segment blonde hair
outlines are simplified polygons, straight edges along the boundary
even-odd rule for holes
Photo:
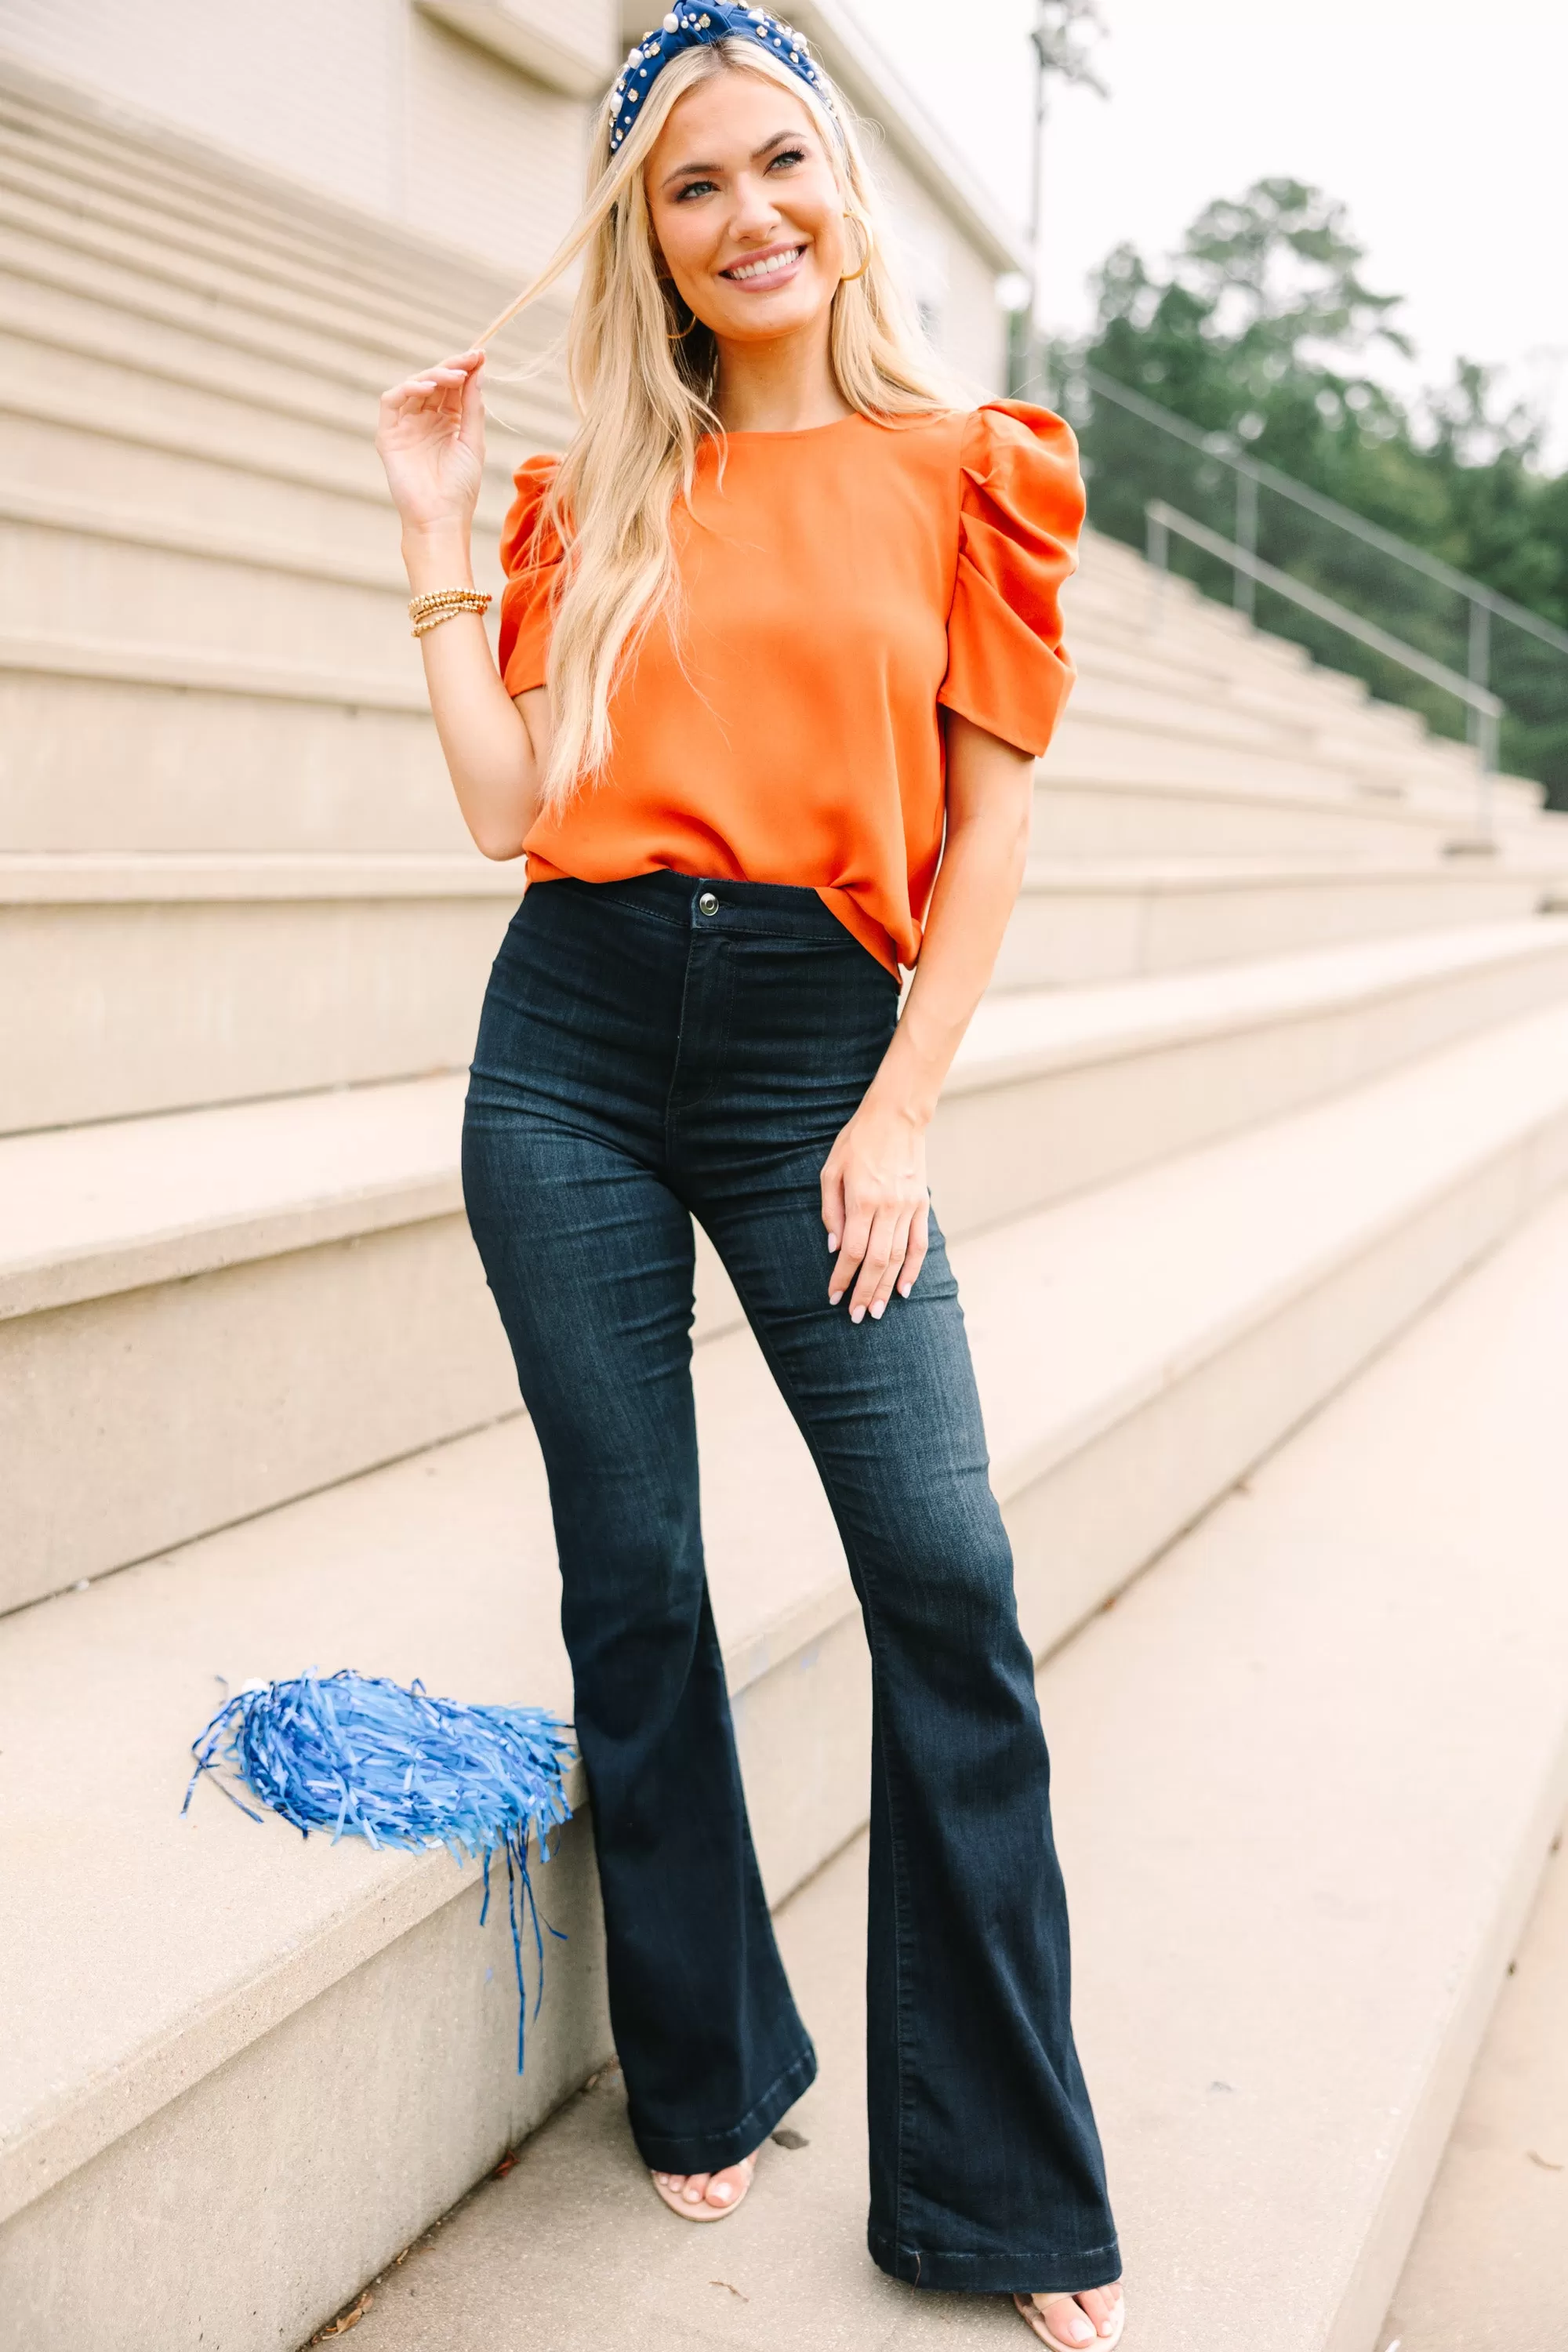
[[[618,674],[658,618],[677,619],[678,585],[671,526],[676,498],[692,490],[700,442],[722,429],[712,404],[718,358],[714,338],[658,275],[643,169],[674,105],[699,82],[724,70],[745,70],[779,83],[812,114],[868,263],[862,274],[841,283],[833,299],[829,354],[838,390],[853,410],[879,422],[931,414],[957,404],[908,309],[887,260],[874,184],[847,109],[829,88],[829,106],[783,61],[742,40],[728,39],[684,52],[659,73],[629,135],[613,151],[608,100],[596,123],[584,210],[545,270],[479,339],[483,342],[583,257],[584,268],[567,331],[568,379],[581,421],[541,509],[539,535],[557,531],[567,552],[557,583],[548,676],[553,734],[542,800],[558,814],[581,784],[601,774],[611,751],[610,702]]]

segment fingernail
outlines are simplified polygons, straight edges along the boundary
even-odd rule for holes
[[[858,1324],[863,1320],[866,1310],[861,1305],[851,1307],[850,1316],[851,1323]]]
[[[900,1283],[898,1286],[899,1294],[907,1300],[911,1294],[912,1285],[909,1283]]]
[[[878,1300],[871,1306],[870,1312],[873,1320],[880,1320],[885,1311],[886,1302],[882,1300]]]
[[[830,1253],[836,1252],[839,1244],[839,1237],[837,1233],[829,1233],[826,1244]]]
[[[831,1306],[837,1307],[841,1301],[843,1295],[842,1290],[829,1290],[829,1302]]]

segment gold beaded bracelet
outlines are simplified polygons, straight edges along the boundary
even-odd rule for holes
[[[482,615],[494,599],[489,594],[472,588],[456,588],[425,593],[410,600],[407,610],[413,625],[412,634],[418,638],[459,613],[470,612]]]

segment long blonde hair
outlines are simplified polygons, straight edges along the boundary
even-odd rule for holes
[[[678,590],[671,519],[677,496],[690,496],[700,440],[722,430],[712,405],[717,365],[716,340],[658,275],[643,168],[675,104],[700,81],[724,70],[745,70],[778,82],[811,111],[837,179],[847,225],[867,257],[864,272],[841,283],[832,303],[829,356],[839,392],[853,409],[879,421],[933,413],[956,404],[889,269],[876,191],[849,110],[829,84],[827,104],[782,60],[743,40],[727,39],[684,52],[659,73],[631,131],[615,150],[607,100],[596,124],[584,210],[545,270],[479,339],[482,342],[561,278],[581,256],[584,264],[567,332],[568,378],[581,423],[555,474],[540,518],[539,533],[557,532],[568,552],[558,580],[548,676],[553,733],[543,804],[558,814],[582,782],[601,773],[611,752],[610,701],[618,673],[661,614],[675,622]]]

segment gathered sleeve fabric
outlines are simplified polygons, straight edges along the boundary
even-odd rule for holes
[[[1085,499],[1074,436],[1061,418],[1025,403],[997,402],[976,409],[966,421],[960,454],[960,520],[956,580],[947,624],[948,666],[937,699],[1019,751],[1038,754],[1046,750],[1074,679],[1074,668],[1061,640],[1060,590],[1075,568]]]
[[[542,523],[543,505],[559,461],[555,457],[540,455],[527,458],[515,474],[516,495],[506,520],[500,541],[500,556],[506,581],[500,604],[498,659],[507,691],[512,696],[545,685],[552,620],[552,597],[564,551],[554,526]]]

